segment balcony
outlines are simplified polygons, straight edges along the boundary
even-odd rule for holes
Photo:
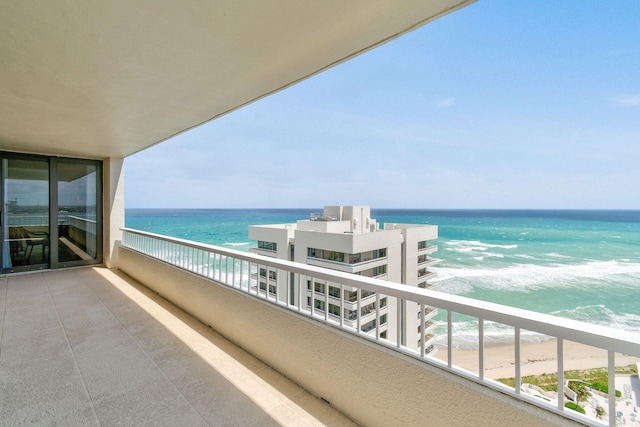
[[[422,255],[423,254],[430,254],[434,253],[438,251],[438,246],[434,245],[423,245],[418,247],[418,253]]]
[[[440,262],[440,260],[435,258],[431,258],[426,255],[428,254],[423,254],[418,257],[418,261],[417,262],[419,267],[427,267],[432,266]]]
[[[123,247],[120,252],[120,268],[195,316],[269,365],[342,411],[358,423],[373,425],[397,423],[416,424],[427,417],[446,420],[453,425],[474,423],[480,415],[490,425],[568,425],[572,423],[591,425],[616,425],[616,413],[626,409],[626,402],[616,398],[616,363],[640,359],[640,338],[625,332],[533,312],[285,261],[268,259],[242,252],[131,230],[124,230]],[[430,310],[423,321],[434,315],[439,327],[435,333],[420,333],[421,346],[417,351],[404,346],[396,339],[364,332],[326,311],[306,307],[306,282],[299,277],[312,277],[330,282],[344,289],[358,289],[391,297],[390,307],[398,314],[403,301],[415,302],[423,310]],[[531,395],[525,381],[530,355],[525,339],[531,333],[543,335],[556,342],[551,368],[556,370],[558,390],[564,390],[564,374],[572,365],[572,354],[586,346],[602,351],[609,384],[607,418],[597,421],[565,407],[569,399],[561,392],[553,399],[541,399]],[[285,271],[283,283],[276,282],[278,298],[254,292],[250,274],[260,266]],[[476,343],[470,357],[454,350],[459,344],[453,319],[460,316],[476,320],[477,326]],[[488,365],[493,357],[508,352],[513,360],[509,367],[515,385],[506,385]],[[487,332],[498,325],[511,328],[512,338],[505,348],[492,346]],[[457,401],[474,402],[473,416],[453,411]],[[375,383],[361,388],[359,378],[372,379],[371,366],[376,366]],[[437,359],[432,349],[436,341],[440,347]],[[372,396],[371,389],[386,390],[379,396]],[[421,401],[415,405],[416,390],[420,390]],[[371,411],[373,407],[385,408],[381,411]]]
[[[2,333],[0,344],[0,405],[3,425],[249,425],[289,425],[294,421],[302,424],[351,426],[355,424],[326,403],[310,394],[194,318],[121,272],[89,267],[77,269],[0,277],[0,319]]]
[[[428,280],[436,277],[438,275],[434,272],[430,271],[425,268],[422,268],[417,271],[417,275],[418,279],[424,280]]]

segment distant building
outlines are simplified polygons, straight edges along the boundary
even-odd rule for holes
[[[249,238],[258,241],[258,246],[249,250],[257,254],[331,269],[423,288],[433,288],[428,280],[436,276],[429,268],[438,261],[430,256],[438,247],[429,245],[427,241],[438,239],[438,226],[431,225],[386,223],[381,230],[375,219],[371,218],[369,206],[325,206],[323,214],[312,214],[309,220],[298,220],[296,224],[257,225],[249,227]],[[399,308],[395,298],[364,291],[360,294],[360,315],[358,320],[358,289],[333,283],[304,276],[298,278],[302,283],[307,282],[306,294],[299,295],[295,286],[282,286],[286,283],[293,284],[294,277],[278,277],[278,272],[260,268],[259,275],[260,291],[274,294],[278,288],[279,299],[286,300],[288,288],[290,303],[297,305],[305,304],[323,313],[328,309],[328,315],[355,329],[360,325],[361,331],[395,342],[400,329],[403,345],[419,351],[421,347],[422,328],[425,328],[425,353],[436,352],[433,319],[437,313],[435,308],[425,307],[423,314],[416,303],[406,301]],[[404,323],[398,328],[398,308]],[[376,316],[377,303],[381,307]],[[276,287],[276,280],[280,280],[280,286]]]

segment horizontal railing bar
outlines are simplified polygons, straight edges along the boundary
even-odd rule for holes
[[[490,321],[588,345],[607,349],[616,352],[640,357],[640,337],[629,332],[584,322],[531,311],[523,309],[415,287],[408,286],[374,278],[369,278],[344,272],[262,256],[227,248],[125,228],[123,231],[181,245],[186,247],[210,251],[221,255],[287,271],[341,284],[427,305]]]

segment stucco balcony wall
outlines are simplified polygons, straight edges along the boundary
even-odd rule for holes
[[[358,423],[371,426],[402,425],[459,425],[492,426],[533,425],[539,426],[562,425],[579,425],[569,420],[423,362],[284,309],[269,304],[261,300],[125,248],[119,248],[120,269],[203,322],[256,357],[336,408]]]

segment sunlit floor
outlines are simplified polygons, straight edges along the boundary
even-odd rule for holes
[[[50,425],[165,425],[169,426],[212,425],[320,425],[342,426],[354,425],[349,419],[191,317],[121,273],[101,268],[83,268],[21,275],[0,276],[0,412],[5,425],[39,424]]]

